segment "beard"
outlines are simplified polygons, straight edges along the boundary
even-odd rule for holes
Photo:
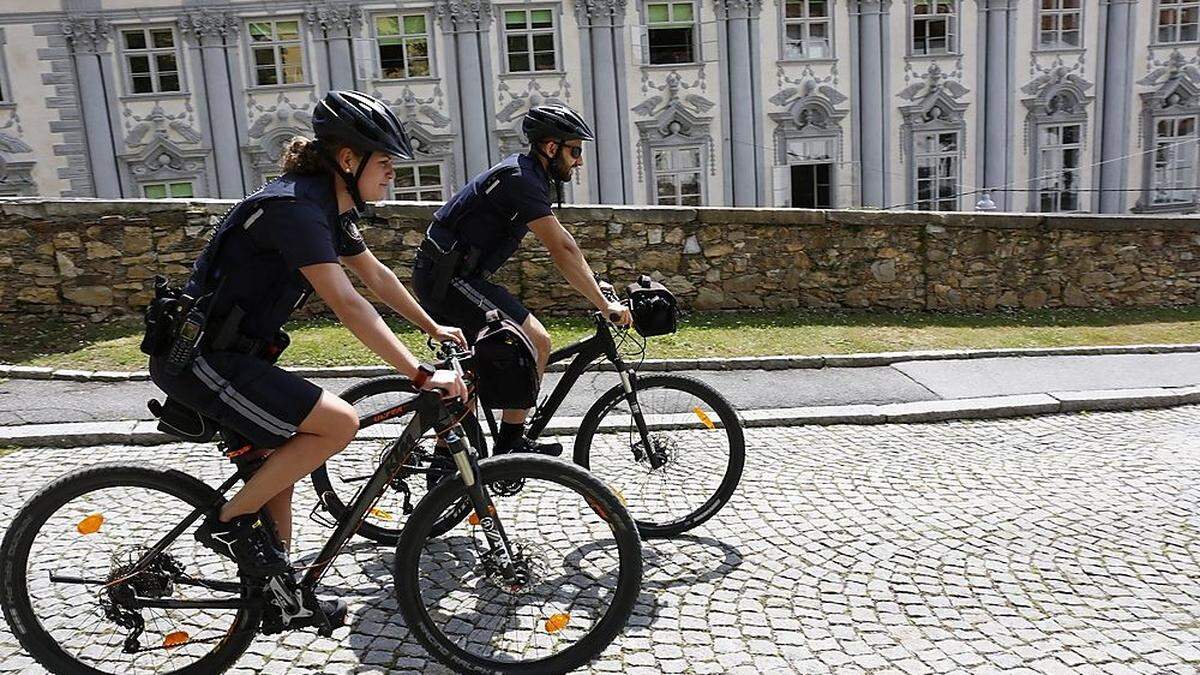
[[[563,182],[569,182],[572,177],[574,166],[566,165],[559,163],[555,165],[554,170],[555,178]]]

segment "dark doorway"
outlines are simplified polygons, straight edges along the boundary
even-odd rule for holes
[[[805,165],[792,165],[791,170],[791,190],[792,194],[791,203],[794,208],[831,208],[831,178],[832,164],[807,164]]]

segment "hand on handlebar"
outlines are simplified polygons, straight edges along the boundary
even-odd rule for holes
[[[620,301],[610,300],[605,308],[601,310],[604,316],[611,322],[621,327],[626,328],[630,326],[632,322],[632,316],[629,307]]]
[[[421,388],[428,391],[438,390],[444,398],[465,398],[467,394],[467,388],[461,376],[453,370],[438,370],[429,377]]]
[[[443,343],[448,342],[454,342],[460,347],[465,349],[467,346],[467,341],[461,329],[452,326],[436,325],[428,334],[431,342]]]

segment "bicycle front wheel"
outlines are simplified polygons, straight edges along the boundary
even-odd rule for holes
[[[574,447],[574,462],[589,469],[621,494],[644,537],[668,537],[690,530],[711,518],[731,499],[741,478],[745,456],[744,435],[740,420],[730,404],[718,392],[699,380],[680,375],[655,375],[636,379],[638,411],[631,410],[623,387],[617,386],[605,393],[584,416]],[[649,429],[649,447],[640,435],[634,414],[640,415]]]
[[[493,519],[473,516],[439,538],[431,531],[443,512],[469,500],[462,480],[447,480],[430,492],[410,517],[397,549],[395,572],[399,607],[410,630],[433,656],[461,672],[516,673],[564,673],[579,667],[599,655],[625,625],[640,591],[642,560],[636,526],[616,496],[587,471],[561,460],[516,455],[479,461],[479,479],[491,501]],[[507,539],[512,562],[507,568],[487,535],[502,531]]]
[[[0,547],[0,597],[5,617],[23,648],[44,667],[54,673],[174,673],[196,675],[221,672],[233,665],[254,639],[261,619],[261,598],[232,562],[203,547],[193,537],[196,522],[139,570],[135,568],[146,552],[194,511],[221,501],[214,489],[179,471],[117,464],[100,464],[68,474],[45,487],[18,512]]]

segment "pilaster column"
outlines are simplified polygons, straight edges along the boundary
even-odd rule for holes
[[[360,6],[326,2],[310,6],[305,15],[310,29],[319,29],[323,35],[329,89],[357,89],[357,80],[353,65],[354,63],[352,41],[363,15]]]
[[[462,142],[460,150],[463,173],[468,178],[490,167],[493,163],[494,150],[486,112],[492,108],[491,79],[484,66],[485,45],[484,36],[492,21],[491,0],[438,0],[435,9],[444,34],[453,67],[445,79],[451,92],[452,112],[461,133]]]
[[[716,10],[724,36],[723,44],[726,52],[720,60],[727,85],[723,90],[727,97],[725,108],[728,112],[728,130],[729,146],[724,167],[730,176],[732,206],[757,206],[762,171],[757,162],[756,144],[760,89],[754,75],[754,61],[761,46],[753,43],[753,24],[757,22],[762,0],[716,0]]]
[[[884,88],[884,72],[887,62],[883,40],[891,0],[858,0],[850,6],[852,20],[857,23],[859,38],[859,52],[857,56],[857,92],[859,100],[855,102],[860,112],[859,146],[855,153],[860,178],[862,207],[884,207],[885,183],[887,176],[884,113],[888,98]]]
[[[107,51],[110,27],[107,21],[97,18],[70,17],[61,22],[60,26],[72,53],[80,99],[87,149],[95,196],[102,198],[124,198],[117,163],[117,152],[107,101],[107,85],[114,84],[105,75],[103,59],[108,56]]]
[[[629,109],[623,98],[624,87],[620,86],[620,78],[624,76],[623,69],[618,68],[618,55],[614,49],[620,42],[626,8],[626,0],[578,0],[576,4],[577,16],[590,59],[585,59],[585,94],[588,98],[592,126],[597,138],[597,148],[594,154],[597,176],[592,193],[593,201],[598,203],[619,204],[627,203],[630,196],[626,192],[626,174],[629,165],[621,111]]]
[[[245,193],[242,171],[233,93],[226,53],[228,49],[235,47],[239,29],[238,19],[230,14],[197,10],[180,17],[179,24],[182,32],[192,38],[199,48],[204,91],[200,95],[206,104],[209,141],[213,151],[218,196],[222,198],[242,198]]]
[[[984,97],[985,103],[982,153],[984,160],[984,174],[983,187],[988,188],[998,188],[1009,184],[1008,164],[1011,151],[1010,116],[1013,87],[1009,77],[1010,34],[1008,30],[1010,15],[1013,10],[1010,0],[985,0],[982,10],[986,13],[985,26],[985,72]],[[999,211],[1010,210],[1013,201],[1007,190],[992,191],[992,197]]]
[[[1106,0],[1105,51],[1102,99],[1102,116],[1100,134],[1101,151],[1099,207],[1100,213],[1119,213],[1125,211],[1125,192],[1107,192],[1125,187],[1130,121],[1130,107],[1133,101],[1132,84],[1132,61],[1131,22],[1136,0]]]

